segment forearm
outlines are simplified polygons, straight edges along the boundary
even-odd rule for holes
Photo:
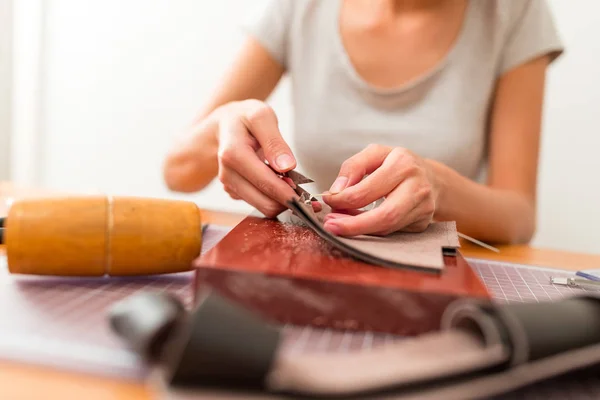
[[[462,233],[490,243],[524,243],[530,241],[535,231],[535,206],[532,200],[516,192],[492,188],[472,181],[462,176],[455,171],[442,164],[429,160],[427,161],[434,171],[440,190],[434,217],[437,220],[455,220],[457,224],[457,229]]]
[[[171,190],[181,192],[194,192],[199,191],[206,187],[218,174],[218,161],[217,157],[218,145],[219,114],[221,113],[221,107],[200,120],[193,124],[188,134],[178,140],[167,156],[163,168],[163,176],[167,187]]]

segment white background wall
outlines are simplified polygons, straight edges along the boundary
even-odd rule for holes
[[[216,2],[189,0],[129,0],[87,1],[69,0],[25,0],[17,5],[16,18],[24,28],[18,38],[22,49],[37,46],[33,39],[37,33],[42,37],[41,59],[35,59],[35,52],[22,52],[19,56],[27,67],[43,66],[39,71],[22,71],[17,77],[28,96],[21,96],[16,103],[35,108],[39,120],[32,119],[29,112],[20,113],[16,119],[25,134],[16,133],[18,139],[13,152],[21,154],[13,160],[15,175],[19,179],[54,188],[166,197],[190,197],[204,206],[243,211],[250,209],[246,204],[229,199],[216,183],[200,195],[182,196],[171,193],[164,186],[161,174],[161,163],[174,138],[193,117],[219,79],[242,39],[240,23],[247,14],[265,2],[258,1],[230,0]],[[282,125],[286,124],[289,105],[274,98],[281,115]],[[38,79],[39,91],[32,90],[32,80],[25,79],[29,74]],[[43,14],[42,21],[37,21],[32,15]],[[40,24],[44,26],[41,33],[36,30]],[[32,162],[37,162],[37,168],[32,169]]]
[[[12,20],[11,16],[12,10],[12,0],[0,0],[0,180],[4,180],[8,179],[10,175],[9,168],[10,144],[11,114],[11,94],[12,78],[11,74],[12,64]]]
[[[167,197],[183,197],[168,192],[162,181],[160,164],[173,138],[200,107],[228,64],[242,38],[238,23],[265,0],[231,0],[209,1],[187,0],[103,0],[19,0],[15,16],[21,27],[20,75],[19,110],[15,111],[17,126],[13,154],[21,154],[13,160],[14,177],[21,181],[55,188]],[[600,224],[600,216],[593,208],[600,203],[600,189],[596,175],[600,169],[599,144],[600,122],[597,117],[600,106],[600,26],[594,23],[600,13],[600,3],[594,0],[571,2],[552,0],[551,5],[567,48],[566,56],[553,66],[549,78],[540,174],[540,225],[534,245],[600,253],[600,236],[593,227]],[[250,210],[244,203],[232,201],[216,184],[203,193],[185,197],[193,199],[203,206],[231,210]],[[289,88],[284,81],[271,101],[280,117],[282,129],[288,135],[292,116],[289,100]],[[41,52],[35,38],[42,39]]]

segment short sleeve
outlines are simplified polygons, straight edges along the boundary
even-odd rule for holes
[[[509,3],[516,8],[512,14],[512,20],[506,35],[500,60],[499,73],[502,74],[517,66],[540,56],[548,55],[553,63],[564,51],[564,47],[560,37],[550,8],[546,0],[520,0]]]
[[[293,0],[265,0],[261,5],[257,7],[251,15],[242,22],[242,28],[244,32],[250,35],[265,47],[274,58],[285,67],[287,67],[287,58],[289,33],[292,16]]]

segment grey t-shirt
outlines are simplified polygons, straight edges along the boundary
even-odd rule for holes
[[[317,190],[326,191],[336,177],[343,161],[373,143],[409,149],[422,157],[438,160],[470,179],[480,180],[485,170],[486,156],[487,123],[495,82],[502,74],[514,67],[542,54],[550,54],[553,61],[562,53],[563,48],[547,3],[543,0],[470,0],[461,32],[446,57],[433,68],[403,86],[392,89],[375,88],[362,79],[353,67],[339,36],[338,18],[342,0],[270,0],[262,12],[245,25],[246,31],[257,39],[284,66],[291,79],[293,102],[294,127],[292,147],[299,164],[298,170],[316,181]]]

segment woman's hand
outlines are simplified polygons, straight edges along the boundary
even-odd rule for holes
[[[325,219],[324,228],[334,234],[344,236],[353,236],[363,234],[385,235],[397,231],[419,232],[425,230],[433,219],[440,190],[433,169],[427,161],[405,149],[374,145],[370,145],[364,150],[344,162],[337,178],[329,192],[323,199],[333,210]],[[367,211],[358,210],[382,198],[386,199],[377,207]]]
[[[272,109],[265,103],[255,100],[247,100],[228,104],[220,111],[218,119],[218,177],[225,190],[232,198],[245,201],[271,219],[286,209],[285,203],[290,199],[298,197],[292,188],[293,183],[280,178],[264,163],[265,158],[275,170],[282,173],[294,169],[296,165],[296,161],[289,147],[283,139],[278,127],[277,117]]]

